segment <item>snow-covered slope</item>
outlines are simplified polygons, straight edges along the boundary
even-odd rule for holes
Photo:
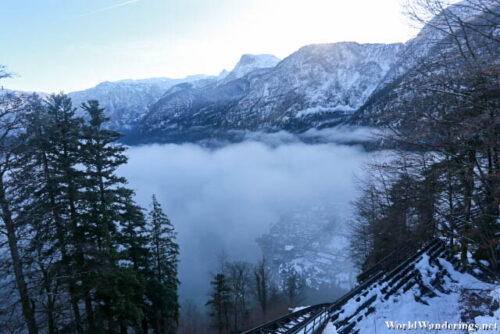
[[[500,321],[500,290],[498,282],[485,266],[471,261],[474,276],[460,269],[458,257],[453,256],[442,239],[434,239],[418,251],[409,254],[403,262],[391,269],[369,270],[358,277],[364,277],[358,286],[330,304],[320,304],[304,308],[297,308],[303,310],[285,316],[252,329],[244,334],[256,334],[264,332],[283,333],[303,333],[305,328],[312,329],[325,324],[324,333],[355,334],[392,333],[398,331],[406,331],[438,333],[443,332],[442,326],[455,328],[454,332],[476,332],[476,326],[490,326],[496,330],[483,332],[498,332]],[[459,331],[460,326],[466,326],[465,330]]]
[[[417,36],[405,43],[399,58],[383,79],[370,97],[353,115],[349,122],[360,125],[384,125],[390,122],[401,127],[406,115],[401,111],[409,107],[401,105],[403,100],[411,100],[411,97],[424,94],[417,89],[426,85],[421,81],[427,78],[432,80],[437,76],[446,76],[451,77],[455,71],[460,73],[469,66],[469,61],[474,58],[474,62],[486,66],[499,65],[499,46],[491,41],[500,35],[500,4],[494,0],[472,0],[466,2],[462,1],[448,7],[424,26]],[[461,28],[463,24],[470,24],[467,29],[467,39],[453,36],[451,32]],[[472,49],[475,54],[468,54],[468,48]],[[390,110],[394,111],[396,115],[390,115]],[[489,6],[488,10],[483,9]]]
[[[251,330],[244,334],[256,334],[264,332],[283,333],[302,333],[306,327],[311,329],[318,325],[326,325],[322,333],[357,334],[392,333],[398,331],[408,331],[438,333],[445,331],[464,332],[480,332],[476,326],[491,328],[482,332],[498,332],[500,321],[500,286],[493,273],[482,264],[471,261],[473,276],[460,268],[458,256],[453,256],[442,239],[434,239],[418,251],[409,254],[403,262],[391,269],[371,270],[360,275],[363,279],[358,286],[331,304],[319,304],[305,308],[307,315],[300,312],[292,313]]]
[[[192,139],[205,137],[209,134],[215,136],[218,132],[237,129],[273,131],[279,129],[297,132],[320,126],[339,123],[364,103],[397,59],[403,44],[360,44],[351,42],[305,46],[274,66],[254,69],[240,77],[247,69],[255,67],[255,63],[268,65],[277,60],[265,56],[264,61],[256,62],[254,58],[244,56],[233,72],[220,81],[197,89],[186,85],[165,95],[153,105],[138,127],[137,137],[149,141],[164,141]]]
[[[231,72],[222,75],[220,83],[226,83],[232,80],[238,79],[255,70],[260,69],[267,68],[271,68],[275,66],[279,63],[280,59],[272,55],[266,54],[258,55],[244,54],[240,59]]]
[[[116,130],[125,131],[130,130],[147,112],[150,105],[154,103],[170,88],[178,83],[198,81],[208,77],[201,75],[197,75],[180,79],[158,78],[138,80],[124,80],[113,82],[104,82],[90,89],[69,93],[75,107],[79,107],[82,103],[92,99],[98,100],[103,107],[106,108],[106,113],[110,120],[107,126]]]
[[[458,271],[453,259],[445,250],[442,244],[438,243],[409,263],[399,272],[393,275],[387,274],[382,276],[337,307],[331,314],[331,322],[339,333],[357,333],[361,334],[384,333],[393,333],[396,328],[402,330],[403,328],[433,332],[441,332],[437,326],[450,326],[457,331],[459,325],[479,324],[477,325],[500,323],[500,292],[497,285],[485,282],[469,274]]]
[[[348,256],[348,239],[347,234],[340,222],[340,218],[332,216],[333,209],[317,205],[310,208],[291,213],[271,226],[269,233],[264,234],[256,241],[268,260],[270,267],[275,277],[280,277],[292,270],[299,274],[305,281],[308,287],[315,289],[325,288],[348,291],[354,285],[356,278],[353,266]]]

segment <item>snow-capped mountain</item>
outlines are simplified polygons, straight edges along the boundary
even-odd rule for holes
[[[106,113],[110,120],[107,126],[114,129],[124,131],[129,130],[147,113],[149,106],[156,102],[168,89],[177,84],[188,82],[199,81],[210,77],[202,75],[195,75],[181,79],[157,78],[138,80],[124,80],[113,82],[103,82],[92,88],[85,90],[69,93],[75,107],[79,107],[82,103],[92,99],[98,100],[103,107],[106,108]]]
[[[434,79],[439,76],[445,81],[449,81],[449,77],[453,75],[453,71],[459,75],[469,66],[469,60],[474,58],[474,62],[498,66],[500,64],[498,50],[490,38],[497,39],[500,34],[498,27],[500,15],[500,5],[496,1],[487,0],[480,2],[477,6],[473,6],[469,3],[460,2],[448,7],[424,26],[415,38],[406,42],[398,60],[384,78],[367,101],[353,115],[349,122],[360,125],[384,125],[390,122],[400,127],[405,121],[404,107],[401,103],[402,100],[410,100],[417,90],[415,86],[419,84],[423,86],[424,77]],[[461,28],[463,24],[471,24],[466,30],[468,35],[465,43],[463,36],[458,39],[451,32]],[[389,110],[395,110],[397,120],[390,115]],[[488,6],[488,10],[483,9]]]
[[[232,80],[238,79],[255,70],[265,68],[271,68],[275,66],[279,63],[280,59],[272,55],[266,54],[258,55],[244,54],[240,59],[231,72],[226,72],[222,74],[221,79],[221,83],[226,83]]]
[[[478,15],[478,9],[465,7],[460,2],[451,6],[425,26],[415,38],[403,44],[360,44],[353,42],[311,45],[303,47],[281,61],[272,55],[243,55],[231,72],[224,71],[215,77],[204,77],[196,76],[183,79],[157,79],[137,81],[106,82],[88,90],[70,94],[76,106],[88,99],[98,99],[106,109],[111,121],[109,127],[127,133],[125,140],[132,144],[137,143],[194,141],[211,138],[234,139],[234,130],[274,132],[284,130],[298,134],[311,129],[329,127],[344,123],[360,125],[381,125],[384,113],[390,108],[394,109],[401,97],[400,89],[408,83],[407,77],[420,65],[430,63],[452,44],[442,25],[447,24],[446,14],[457,15],[465,22],[472,20],[481,20],[484,15]],[[491,8],[488,20],[498,20],[499,5]],[[498,34],[498,30],[486,34]],[[405,118],[403,113],[397,117]],[[495,55],[498,61],[498,50]]]
[[[190,85],[176,86],[153,105],[137,127],[136,137],[146,141],[161,141],[194,140],[216,135],[222,131],[239,129],[272,131],[282,129],[295,132],[329,124],[338,124],[365,102],[396,60],[403,44],[360,44],[352,42],[305,46],[273,67],[267,67],[274,60],[268,56],[261,61],[255,61],[254,57],[243,56],[233,71],[220,81],[197,88]],[[264,64],[266,67],[254,68],[256,64]],[[249,69],[249,64],[254,64],[248,73],[242,74]]]
[[[366,100],[396,60],[403,44],[360,44],[352,42],[336,43],[305,46],[282,61],[273,69],[254,82],[250,91],[238,104],[228,116],[228,121],[234,125],[242,124],[248,118],[256,118],[259,124],[253,127],[284,128],[293,130],[297,127],[302,128],[298,123],[305,123],[305,128],[322,124],[314,118],[320,115],[330,114],[329,122],[334,114],[349,114],[358,109]]]

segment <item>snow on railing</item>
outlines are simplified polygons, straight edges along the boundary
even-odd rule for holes
[[[292,328],[288,333],[301,334],[314,334],[319,333],[319,330],[322,330],[324,326],[329,319],[330,318],[329,313],[329,307],[324,307],[322,311],[309,319],[303,323],[299,324],[296,328]]]

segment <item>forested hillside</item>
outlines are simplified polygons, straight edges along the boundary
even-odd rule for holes
[[[7,251],[1,253],[0,324],[1,332],[55,333],[125,333],[133,327],[138,331],[173,332],[177,328],[179,313],[177,267],[179,250],[175,240],[176,232],[153,195],[150,214],[134,202],[134,192],[126,186],[126,180],[116,174],[116,169],[127,161],[124,152],[125,148],[115,142],[121,135],[102,126],[107,120],[97,101],[91,100],[81,106],[88,114],[88,121],[76,116],[70,99],[62,94],[50,96],[43,100],[36,95],[30,96],[6,94],[1,96],[0,181],[1,230],[0,243]]]

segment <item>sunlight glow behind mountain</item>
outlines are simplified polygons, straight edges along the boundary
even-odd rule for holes
[[[0,35],[0,52],[0,59],[17,76],[5,82],[6,88],[52,92],[63,90],[67,92],[91,87],[100,82],[131,78],[166,77],[181,77],[191,74],[217,74],[223,69],[231,69],[243,53],[270,53],[282,59],[303,45],[343,41],[370,42],[404,42],[416,34],[402,13],[402,8],[399,0],[376,1],[364,0],[347,1],[315,0],[308,1],[290,0],[267,1],[263,0],[241,1],[225,0],[214,2],[199,0],[174,1],[154,0],[123,1],[79,0],[70,2],[59,0],[46,2],[5,0],[0,11],[5,18],[0,22],[1,30],[13,33]]]

